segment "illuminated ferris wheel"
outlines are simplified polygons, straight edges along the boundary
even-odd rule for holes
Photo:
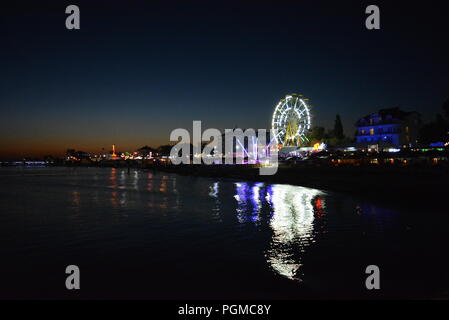
[[[308,105],[308,99],[302,97],[302,95],[291,94],[280,100],[274,111],[272,119],[272,128],[276,138],[276,142],[284,147],[300,146],[300,145],[308,140],[306,136],[311,127],[311,116],[310,109]]]

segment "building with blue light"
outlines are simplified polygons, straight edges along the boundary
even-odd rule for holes
[[[377,112],[366,116],[358,120],[355,125],[357,130],[356,133],[356,142],[360,145],[372,146],[377,145],[397,147],[409,147],[417,145],[417,137],[421,122],[420,115],[416,112],[405,112],[398,108],[381,109]]]

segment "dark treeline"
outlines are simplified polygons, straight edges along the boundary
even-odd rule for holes
[[[437,113],[434,119],[421,125],[419,132],[418,140],[420,144],[425,145],[437,142],[449,142],[449,98],[442,104],[442,113]],[[308,141],[307,146],[312,146],[318,142],[323,142],[330,146],[334,146],[353,143],[355,140],[355,136],[346,136],[344,132],[341,118],[339,114],[337,114],[334,123],[334,127],[329,130],[321,126],[314,126],[308,135]]]
[[[348,144],[354,142],[354,137],[347,137],[344,133],[343,126],[341,118],[339,114],[337,114],[334,123],[333,129],[325,131],[327,130],[324,127],[318,126],[313,127],[309,133],[307,137],[309,141],[307,146],[312,146],[316,143],[320,143],[323,142],[330,146],[334,146],[342,144]]]
[[[435,119],[423,125],[420,131],[420,141],[425,144],[437,142],[441,141],[446,143],[449,139],[449,100],[448,98],[442,106],[443,114],[436,114]]]

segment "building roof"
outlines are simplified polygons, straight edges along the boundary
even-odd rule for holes
[[[391,108],[382,109],[377,112],[368,115],[363,117],[356,122],[356,126],[361,126],[365,124],[370,125],[370,119],[376,118],[380,118],[376,124],[394,123],[398,121],[403,121],[409,116],[413,114],[418,114],[414,111],[410,112],[402,111],[399,107],[395,107]]]

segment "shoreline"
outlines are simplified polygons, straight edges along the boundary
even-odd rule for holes
[[[173,173],[183,175],[216,178],[221,178],[278,184],[287,184],[319,189],[324,191],[341,193],[365,200],[393,205],[400,200],[402,208],[407,202],[411,207],[444,208],[444,201],[447,194],[447,186],[449,179],[449,167],[422,167],[418,168],[412,167],[346,166],[333,167],[325,166],[279,166],[277,174],[270,176],[259,176],[259,169],[254,167],[230,166],[181,165],[153,168],[157,171]]]
[[[55,167],[98,167],[103,168],[112,167],[128,169],[152,170],[158,172],[172,173],[186,176],[203,177],[220,179],[239,180],[277,184],[288,184],[318,189],[323,191],[340,193],[352,196],[359,199],[381,204],[395,205],[415,207],[426,209],[444,209],[449,179],[449,167],[445,165],[427,166],[368,165],[362,166],[346,165],[332,166],[313,163],[307,164],[290,164],[281,163],[275,175],[259,175],[259,167],[252,165],[208,165],[200,164],[178,165],[148,165],[136,162],[129,163],[119,162],[107,162],[109,163],[92,164],[55,165]]]

